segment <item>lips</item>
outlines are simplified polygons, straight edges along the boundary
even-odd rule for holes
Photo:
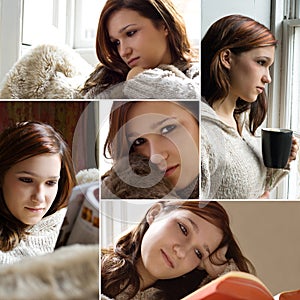
[[[174,265],[173,263],[166,253],[162,250],[161,249],[161,253],[163,258],[167,265],[168,266],[173,269],[174,269]]]
[[[43,208],[36,208],[26,207],[24,208],[32,212],[38,213],[43,211],[45,209]]]
[[[262,93],[264,90],[264,88],[262,87],[256,87],[256,89],[260,92],[258,93]]]
[[[177,163],[177,165],[170,167],[166,169],[164,177],[166,177],[170,176],[175,172],[179,165]]]
[[[139,58],[140,57],[136,57],[131,59],[126,63],[130,66],[133,67],[136,63]]]

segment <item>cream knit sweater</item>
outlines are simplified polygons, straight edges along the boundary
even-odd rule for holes
[[[270,190],[275,187],[281,178],[288,174],[289,169],[267,169],[263,164],[260,138],[250,134],[245,121],[241,118],[239,121],[242,128],[242,133],[241,135],[233,128],[222,121],[211,107],[206,102],[202,101],[201,104],[201,187],[202,199],[256,199],[260,197],[266,189]]]
[[[66,212],[66,207],[56,212],[51,215],[44,218],[38,223],[30,228],[28,231],[30,234],[16,246],[13,250],[6,252],[0,251],[0,264],[11,264],[17,262],[26,257],[36,256],[48,253],[53,252],[59,232],[61,226]]]
[[[156,68],[146,70],[127,81],[115,85],[102,92],[99,93],[99,86],[93,87],[85,96],[85,98],[102,99],[200,99],[200,81],[199,64],[195,63],[189,69],[184,72],[181,71],[176,67],[172,65],[161,65]]]

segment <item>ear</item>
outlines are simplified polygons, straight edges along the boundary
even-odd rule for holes
[[[163,207],[161,203],[155,203],[148,211],[146,217],[147,222],[150,226],[153,223],[154,219],[158,216],[161,211],[162,211]]]
[[[232,52],[228,49],[226,49],[222,51],[219,56],[220,58],[220,60],[222,64],[225,68],[230,69],[231,65],[232,57]]]

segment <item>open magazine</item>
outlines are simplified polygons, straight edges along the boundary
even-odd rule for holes
[[[255,276],[244,272],[232,271],[212,281],[208,284],[200,288],[194,292],[182,299],[183,300],[300,300],[300,285],[299,290],[283,292],[273,296],[263,282]]]
[[[92,244],[99,243],[99,181],[82,184],[74,187],[70,198],[67,210],[58,238],[55,248],[77,243],[82,244]]]

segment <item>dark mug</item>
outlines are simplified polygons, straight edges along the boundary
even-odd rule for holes
[[[272,128],[266,128],[262,130],[262,153],[263,157],[264,165],[269,168],[283,168],[287,165],[288,159],[290,155],[292,142],[293,131],[288,129]]]

